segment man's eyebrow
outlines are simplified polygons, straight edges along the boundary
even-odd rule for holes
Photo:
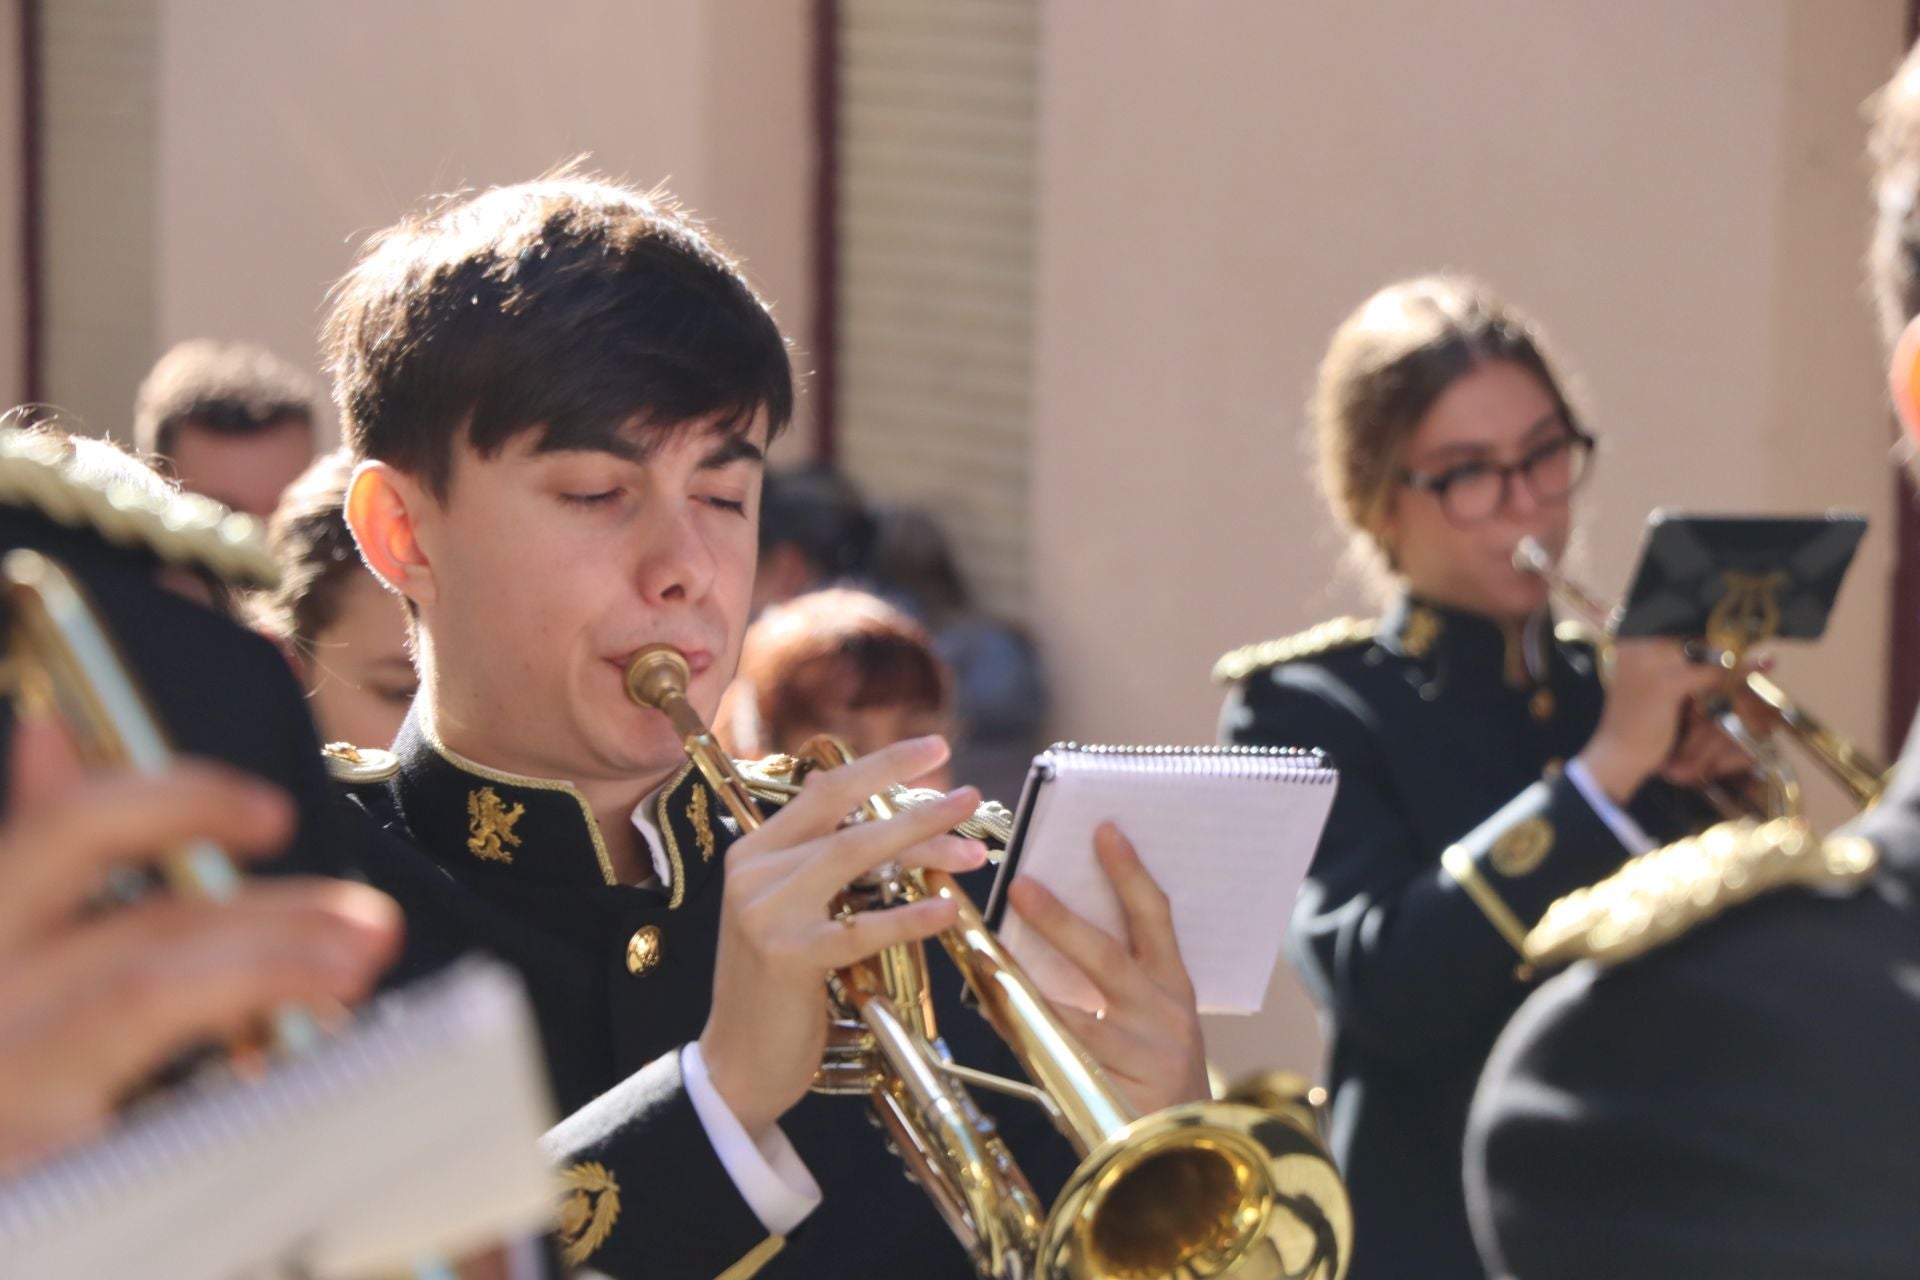
[[[758,465],[764,465],[765,459],[764,451],[750,440],[742,436],[733,436],[723,441],[699,461],[698,470],[715,470],[724,468],[734,463],[743,461]]]

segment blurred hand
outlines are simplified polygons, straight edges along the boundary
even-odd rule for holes
[[[1665,767],[1679,745],[1683,714],[1696,697],[1709,693],[1724,681],[1726,673],[1719,666],[1689,662],[1678,639],[1659,637],[1619,640],[1614,647],[1614,662],[1599,726],[1579,757],[1594,780],[1616,803],[1626,805],[1645,782]]]
[[[702,1058],[717,1091],[749,1134],[759,1135],[806,1094],[824,1052],[828,1025],[826,975],[896,944],[927,939],[954,922],[956,905],[938,898],[835,920],[830,913],[834,899],[849,883],[888,862],[955,872],[974,869],[985,862],[985,847],[948,831],[972,815],[979,797],[970,787],[880,822],[840,826],[866,799],[893,784],[911,782],[944,764],[950,752],[942,738],[922,738],[899,743],[838,768],[811,773],[799,795],[728,851],[712,1010],[699,1041]]]
[[[267,855],[282,846],[292,830],[293,810],[283,793],[224,766],[184,761],[159,776],[84,775],[65,732],[52,723],[29,721],[18,726],[13,745],[9,812],[0,824],[0,1174],[103,1127],[127,1092],[192,1044],[238,1034],[284,1004],[349,1001],[362,997],[395,954],[401,929],[398,910],[388,898],[364,886],[317,879],[248,884],[231,902],[215,903],[156,895],[133,906],[88,917],[81,911],[111,867],[153,862],[161,851],[184,840],[207,837],[241,858]]]
[[[1099,1015],[1056,1003],[1053,1007],[1134,1106],[1143,1113],[1210,1096],[1203,1039],[1192,982],[1181,957],[1168,899],[1139,859],[1133,846],[1113,823],[1103,823],[1095,833],[1095,854],[1113,885],[1125,912],[1127,937],[1119,940],[1075,913],[1041,884],[1023,876],[1009,887],[1009,904],[1052,946],[1081,969],[1105,1000]]]
[[[1721,728],[1698,701],[1688,703],[1684,709],[1679,742],[1659,772],[1664,779],[1686,788],[1750,773],[1754,762],[1752,755]],[[1766,739],[1782,724],[1775,710],[1746,687],[1744,676],[1753,672],[1765,672],[1771,668],[1771,658],[1744,663],[1732,705],[1746,732],[1756,739]]]

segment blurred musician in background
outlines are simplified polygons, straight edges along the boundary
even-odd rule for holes
[[[347,527],[343,507],[354,462],[342,449],[321,456],[285,491],[268,524],[268,543],[281,572],[278,586],[253,601],[257,623],[283,648],[307,692],[322,739],[385,747],[394,740],[419,685],[409,649],[408,620],[401,602],[366,569]]]
[[[1339,326],[1321,367],[1312,412],[1324,495],[1360,555],[1390,584],[1391,602],[1380,620],[1342,619],[1225,655],[1214,674],[1231,685],[1220,728],[1228,743],[1324,748],[1342,774],[1337,799],[1291,924],[1291,955],[1325,1015],[1331,1042],[1331,1140],[1356,1206],[1355,1278],[1480,1276],[1461,1189],[1461,1148],[1470,1093],[1495,1036],[1530,988],[1516,951],[1529,925],[1561,894],[1604,877],[1626,858],[1682,831],[1703,809],[1675,787],[1746,770],[1747,757],[1689,707],[1722,673],[1688,663],[1677,640],[1621,642],[1604,697],[1594,639],[1551,618],[1546,585],[1512,566],[1516,544],[1531,535],[1558,559],[1572,536],[1571,496],[1592,469],[1594,446],[1530,322],[1471,280],[1426,276],[1380,290]]]
[[[1581,961],[1531,996],[1499,1041],[1473,1107],[1465,1163],[1476,1234],[1490,1274],[1537,1280],[1838,1277],[1886,1280],[1920,1273],[1920,1172],[1910,1135],[1920,1131],[1920,985],[1920,763],[1911,734],[1885,798],[1849,829],[1827,840],[1799,825],[1727,828],[1650,856],[1580,899],[1557,906],[1547,935],[1565,938],[1551,959]],[[1875,102],[1872,139],[1878,215],[1870,259],[1871,282],[1888,343],[1895,402],[1910,440],[1920,442],[1920,51],[1912,53]],[[1886,447],[1873,425],[1859,423],[1857,448]]]
[[[723,741],[735,755],[748,758],[799,751],[815,734],[831,734],[860,756],[916,736],[952,734],[952,676],[922,626],[878,596],[843,587],[807,593],[764,610],[746,632],[738,675],[723,699],[716,723]],[[950,785],[942,768],[923,784],[943,788]]]
[[[284,491],[315,457],[315,388],[310,377],[273,353],[253,344],[196,339],[177,344],[158,360],[139,387],[133,413],[135,446],[190,491],[215,499],[228,508],[265,520]]]

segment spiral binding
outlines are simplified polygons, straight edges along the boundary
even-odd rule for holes
[[[1084,744],[1068,741],[1054,744],[1036,759],[1036,768],[1055,769],[1078,759],[1098,758],[1103,766],[1126,772],[1183,776],[1252,776],[1310,783],[1332,783],[1338,775],[1320,749],[1285,746],[1158,746],[1135,744]],[[1219,767],[1234,762],[1272,762],[1280,767],[1255,773]]]

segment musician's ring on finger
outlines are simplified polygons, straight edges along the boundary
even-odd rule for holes
[[[847,929],[852,929],[856,926],[857,920],[857,913],[847,912],[837,917],[840,924]]]

